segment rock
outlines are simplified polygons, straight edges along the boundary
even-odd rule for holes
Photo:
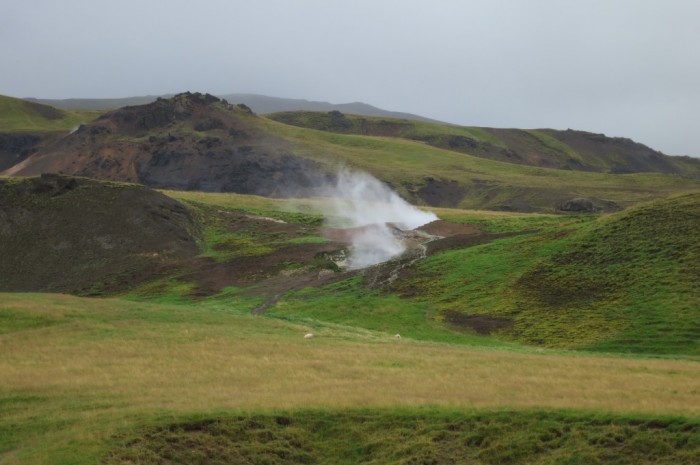
[[[593,203],[590,199],[582,198],[576,198],[567,201],[560,205],[559,210],[568,212],[585,213],[592,213],[596,211],[596,208]]]

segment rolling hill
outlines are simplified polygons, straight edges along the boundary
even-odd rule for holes
[[[292,125],[342,134],[351,134],[399,138],[422,142],[435,147],[459,152],[488,159],[512,163],[561,169],[619,174],[645,172],[668,173],[700,178],[700,160],[688,157],[671,157],[629,139],[608,137],[604,135],[572,130],[560,131],[549,129],[528,130],[454,126],[413,121],[361,116],[361,111],[354,115],[345,115],[336,111],[324,113],[304,111],[267,114],[270,119]]]
[[[428,303],[454,326],[501,336],[521,343],[599,351],[700,354],[700,295],[697,287],[699,262],[700,194],[694,193],[648,203],[590,221],[572,220],[551,226],[539,225],[540,233],[505,238],[492,243],[446,251],[421,261],[414,271],[397,280],[393,291]]]
[[[556,211],[575,198],[587,198],[588,211],[614,211],[639,202],[700,188],[700,183],[692,161],[664,156],[632,142],[605,139],[601,144],[625,148],[617,155],[608,157],[588,147],[590,135],[570,135],[541,131],[493,130],[393,120],[350,117],[340,114],[320,115],[320,119],[336,118],[373,128],[368,134],[339,133],[287,124],[256,115],[246,105],[233,105],[209,95],[187,93],[141,106],[128,107],[105,114],[52,144],[46,144],[28,158],[4,171],[4,175],[34,175],[51,172],[117,181],[138,182],[160,188],[247,193],[280,197],[313,194],[343,165],[369,172],[391,186],[403,197],[416,204],[513,211]],[[500,161],[472,155],[466,149],[451,147],[449,141],[454,139],[531,159],[530,153],[539,153],[540,165],[555,165],[577,159],[582,171]],[[584,139],[569,146],[554,136]]]
[[[61,110],[51,106],[0,95],[0,129],[4,132],[12,132],[67,131],[74,129],[80,124],[92,119],[99,113],[88,111],[71,111]]]
[[[82,126],[71,134],[33,155],[28,159],[8,170],[6,174],[31,175],[46,172],[68,174],[115,181],[138,182],[154,187],[214,191],[230,191],[271,195],[276,193],[282,185],[277,180],[283,175],[289,184],[302,188],[310,183],[316,171],[314,163],[291,154],[288,143],[281,138],[268,135],[262,131],[255,115],[244,105],[232,106],[212,96],[199,94],[183,94],[169,99],[161,99],[148,105],[128,107],[103,114],[93,122]]]

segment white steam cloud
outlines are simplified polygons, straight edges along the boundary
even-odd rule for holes
[[[387,186],[369,174],[342,169],[338,174],[335,184],[324,188],[323,195],[330,197],[328,211],[324,212],[329,226],[343,229],[343,238],[350,243],[350,256],[347,267],[354,270],[386,261],[403,253],[406,249],[398,230],[411,230],[438,219],[432,212],[425,212],[409,204]]]

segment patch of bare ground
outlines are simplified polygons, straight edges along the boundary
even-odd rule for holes
[[[479,225],[456,223],[443,220],[436,220],[426,224],[417,228],[419,230],[435,236],[448,237],[459,235],[473,235],[481,233],[481,229]]]
[[[201,297],[216,294],[226,287],[252,287],[249,292],[258,295],[283,292],[323,283],[327,280],[318,277],[324,269],[323,254],[332,253],[343,246],[336,243],[327,243],[323,244],[299,244],[286,246],[266,255],[243,256],[221,263],[208,258],[199,258],[186,267],[193,270],[184,274],[181,279],[195,284],[192,296]],[[336,274],[329,269],[330,274]]]
[[[481,314],[466,314],[456,311],[444,311],[442,313],[446,321],[455,327],[459,328],[470,329],[480,335],[488,335],[496,331],[513,326],[513,323],[510,319]]]

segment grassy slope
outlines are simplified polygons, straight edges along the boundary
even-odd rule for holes
[[[97,111],[73,111],[59,110],[49,106],[38,104],[15,98],[0,95],[0,131],[9,132],[26,131],[30,132],[51,131],[69,131],[84,123],[91,121],[101,113]]]
[[[502,331],[501,335],[524,343],[620,352],[639,352],[663,354],[700,354],[699,302],[698,283],[700,256],[698,233],[700,222],[700,194],[691,194],[636,207],[628,211],[593,220],[585,217],[560,220],[556,227],[544,228],[540,233],[498,240],[485,245],[442,253],[419,262],[416,274],[399,285],[417,294],[417,300],[429,303],[436,310],[470,315],[483,314],[512,319],[514,327]]]
[[[548,313],[582,313],[602,321],[616,320],[619,330],[613,337],[592,341],[586,348],[591,350],[640,351],[651,353],[684,353],[700,354],[700,238],[700,192],[647,204],[599,221],[569,238],[566,247],[534,266],[518,281],[517,288],[524,304]]]
[[[613,202],[624,207],[637,203],[700,187],[698,181],[676,176],[650,173],[618,175],[541,168],[494,161],[429,146],[424,143],[387,137],[372,137],[332,133],[291,126],[262,119],[266,131],[292,142],[296,153],[327,163],[340,163],[367,171],[389,183],[406,198],[415,198],[412,192],[424,185],[426,176],[441,180],[454,180],[466,189],[465,196],[459,205],[460,208],[494,208],[518,200],[544,211],[553,211],[560,202],[576,197],[592,197]]]
[[[365,135],[381,135],[414,140],[423,140],[430,137],[440,137],[459,136],[472,139],[478,142],[487,143],[500,148],[506,148],[505,143],[482,128],[432,123],[376,117],[351,115],[343,115],[340,119],[334,118],[328,113],[305,111],[290,112],[276,113],[265,115],[270,119],[294,126],[346,134]]]
[[[528,130],[469,127],[386,118],[305,111],[291,111],[265,115],[271,119],[294,126],[344,134],[394,137],[424,142],[432,146],[510,163],[523,163],[567,169],[602,172],[637,171],[656,171],[653,167],[665,169],[695,177],[700,176],[700,165],[697,161],[683,157],[661,158],[651,150],[632,141],[576,131],[559,131],[548,129],[532,129]],[[570,136],[578,140],[575,144]]]
[[[280,464],[284,447],[291,453],[301,452],[294,444],[275,442],[292,434],[308,446],[301,449],[319,463],[398,463],[445,454],[466,454],[487,463],[559,463],[578,454],[580,460],[622,458],[640,447],[649,463],[686,463],[697,448],[700,373],[693,361],[628,359],[543,352],[484,349],[392,339],[391,335],[318,322],[302,325],[248,314],[253,300],[208,299],[196,305],[167,305],[111,299],[90,299],[44,294],[3,294],[0,306],[0,373],[0,463],[93,464],[115,447],[111,463],[126,463],[136,456],[145,463],[170,453],[171,463],[215,463],[203,454],[213,453],[223,457],[246,448],[256,454],[277,456]],[[245,418],[244,443],[227,433],[212,439],[206,427],[198,439],[197,428],[168,427],[171,423],[223,417],[221,428],[236,432],[236,412],[266,411],[289,416],[290,428],[272,417]],[[489,413],[494,409],[567,409],[604,411],[618,414],[524,413]],[[334,449],[340,440],[357,453],[355,461]],[[365,406],[372,409],[372,414],[360,414],[336,409]],[[316,413],[293,413],[299,408],[317,408]],[[317,336],[309,341],[301,336],[310,330]],[[439,406],[438,410],[414,410],[420,406]],[[685,415],[685,419],[671,419],[667,415]]]

